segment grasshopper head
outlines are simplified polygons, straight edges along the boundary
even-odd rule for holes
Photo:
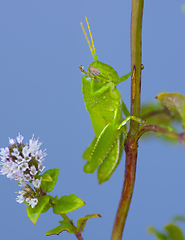
[[[91,44],[88,38],[82,23],[81,24],[82,29],[86,38],[88,44],[92,55],[94,59],[94,62],[90,64],[90,65],[88,68],[88,72],[82,71],[90,76],[99,81],[106,82],[113,82],[117,85],[118,84],[118,80],[119,78],[117,73],[111,66],[106,64],[99,61],[96,53],[93,39],[89,24],[87,18],[86,16],[86,20],[88,28],[91,41]],[[83,70],[80,67],[81,71]]]
[[[117,85],[119,77],[116,71],[109,65],[98,61],[94,61],[93,64],[92,62],[88,68],[89,73],[90,73],[95,77],[93,78],[99,81],[106,82],[112,82],[116,84]]]

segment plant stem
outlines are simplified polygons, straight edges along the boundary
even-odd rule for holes
[[[131,201],[134,187],[136,170],[137,154],[137,144],[134,140],[138,132],[139,128],[139,123],[131,121],[130,130],[124,144],[125,148],[126,157],[125,164],[125,171],[123,187],[121,196],[114,223],[111,240],[120,240],[122,237],[124,227]],[[131,82],[131,116],[140,117],[140,103],[141,81],[141,36],[142,24],[143,6],[144,0],[132,0],[131,30],[131,71],[132,75]]]
[[[137,134],[135,140],[136,143],[142,135],[146,132],[149,131],[161,133],[171,138],[172,139],[179,141],[178,140],[183,144],[184,142],[183,140],[185,133],[175,133],[167,130],[161,127],[154,125],[147,125],[143,127],[142,127]]]
[[[137,149],[130,149],[129,146],[126,150],[125,172],[123,187],[119,204],[116,215],[113,229],[112,233],[112,237],[111,239],[117,240],[122,238],[123,231],[129,208],[132,196],[135,180],[136,158],[137,160]]]
[[[76,235],[77,239],[79,240],[83,240],[82,235],[81,237],[81,232],[77,232],[77,229],[73,223],[73,221],[69,219],[67,215],[63,213],[64,214],[60,214],[63,218],[63,219],[68,221],[71,225],[75,235]]]

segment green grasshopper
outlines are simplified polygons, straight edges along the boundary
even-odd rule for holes
[[[121,82],[125,81],[130,75],[130,72],[120,78],[115,70],[110,66],[99,61],[96,52],[90,28],[87,18],[86,20],[91,40],[92,46],[91,45],[82,23],[81,26],[84,33],[94,60],[94,62],[90,64],[87,71],[84,71],[83,67],[79,66],[81,72],[86,74],[82,78],[82,90],[87,111],[89,112],[95,134],[95,138],[83,154],[84,159],[88,160],[84,167],[84,172],[89,173],[93,173],[98,167],[98,180],[100,184],[108,180],[117,166],[121,159],[123,151],[123,143],[125,138],[127,137],[126,124],[129,120],[134,120],[140,123],[144,123],[139,119],[130,115],[128,110],[122,100],[121,95],[116,86]],[[123,121],[122,115],[122,111],[127,118]]]

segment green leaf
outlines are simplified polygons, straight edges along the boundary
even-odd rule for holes
[[[183,124],[182,125],[183,129],[185,129],[185,104],[184,106],[182,120]]]
[[[159,125],[170,126],[171,122],[175,120],[176,121],[181,121],[181,117],[179,114],[179,113],[174,112],[170,112],[167,107],[163,106],[162,103],[159,102],[157,103],[152,102],[147,104],[142,104],[141,109],[141,117],[143,120],[147,120],[147,124],[152,124]]]
[[[84,203],[83,200],[76,196],[77,195],[72,194],[68,196],[66,195],[61,197],[59,201],[55,204],[54,203],[53,211],[55,214],[59,214],[66,213],[73,211],[85,205],[85,201]]]
[[[179,93],[169,93],[163,92],[165,93],[160,93],[156,98],[165,106],[171,111],[173,111],[180,114],[181,118],[183,119],[184,114],[185,100],[185,96]]]
[[[155,235],[155,237],[159,239],[160,240],[167,240],[167,237],[164,233],[160,232],[153,227],[149,227],[148,230],[148,232]]]
[[[159,102],[155,103],[153,102],[149,102],[151,103],[143,104],[142,103],[141,110],[141,117],[143,120],[147,120],[147,124],[153,124],[158,125],[160,124],[169,125],[169,123],[171,120],[171,118],[165,109],[165,107]]]
[[[184,3],[181,8],[183,12],[184,14],[185,12],[185,3]]]
[[[143,120],[147,120],[147,124],[152,125],[156,125],[160,127],[164,128],[169,131],[173,132],[177,132],[173,125],[173,122],[182,121],[182,120],[179,114],[174,112],[169,111],[167,107],[163,106],[162,103],[158,102],[159,103],[154,103],[150,102],[152,103],[145,104],[141,106],[141,117]],[[163,134],[160,134],[148,132],[142,136],[142,139],[147,139],[145,138],[156,136],[156,135],[161,137],[166,141],[173,143],[177,143],[177,139],[170,138],[170,137]]]
[[[169,235],[172,240],[184,240],[183,234],[180,228],[177,226],[173,224],[169,224],[164,227],[164,228],[168,231]]]
[[[52,203],[55,204],[59,202],[59,199],[57,195],[56,196],[51,198],[52,199]]]
[[[50,230],[47,232],[46,231],[46,236],[55,235],[59,235],[61,232],[66,231],[69,233],[73,234],[74,232],[72,228],[72,226],[69,221],[65,220],[61,221],[59,221],[60,225],[55,228]]]
[[[44,192],[51,192],[53,190],[56,183],[58,179],[59,169],[51,169],[47,170],[43,175],[40,176],[43,177],[45,179],[47,179],[51,181],[42,181],[41,183],[41,187]],[[51,180],[52,179],[52,182]]]
[[[168,109],[177,113],[181,116],[182,122],[182,126],[185,131],[185,96],[179,93],[162,93],[157,96],[157,99],[162,102],[163,106],[164,104]]]
[[[162,111],[164,110],[164,106],[159,102],[156,102],[152,101],[153,102],[147,102],[149,103],[142,104],[141,109],[141,118],[142,116],[143,115],[148,114],[150,112],[157,111],[155,110],[160,111],[160,110]]]
[[[49,174],[45,173],[44,174],[39,176],[41,178],[42,176],[42,181],[49,182],[53,182],[53,180],[51,176]]]
[[[172,221],[178,221],[185,222],[185,216],[177,216],[173,217]]]
[[[40,215],[44,209],[45,207],[48,203],[50,199],[49,196],[45,196],[41,197],[38,201],[38,204],[33,208],[30,206],[27,207],[27,214],[31,221],[32,221],[35,225]]]
[[[89,214],[83,217],[84,218],[79,218],[77,222],[77,232],[80,232],[78,231],[82,232],[85,226],[88,219],[97,218],[95,217],[100,217],[101,219],[101,215],[99,214]]]
[[[48,202],[44,207],[42,211],[42,213],[44,213],[48,211],[51,207],[51,204]],[[47,196],[49,197],[48,194]],[[50,197],[50,199],[51,199],[51,198]]]
[[[47,195],[50,199],[52,202],[52,204],[58,203],[59,200],[57,195],[54,197],[50,195]],[[42,212],[43,213],[47,212],[51,207],[52,207],[50,203],[47,203],[44,208]]]

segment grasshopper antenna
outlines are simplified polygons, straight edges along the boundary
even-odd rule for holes
[[[92,55],[95,61],[98,61],[98,58],[96,53],[93,39],[89,24],[88,19],[87,21],[87,17],[85,17],[89,32],[89,33],[91,40],[91,44],[90,42],[87,35],[82,23],[82,22],[80,23],[86,39],[90,49]],[[91,45],[92,43],[92,47]]]

